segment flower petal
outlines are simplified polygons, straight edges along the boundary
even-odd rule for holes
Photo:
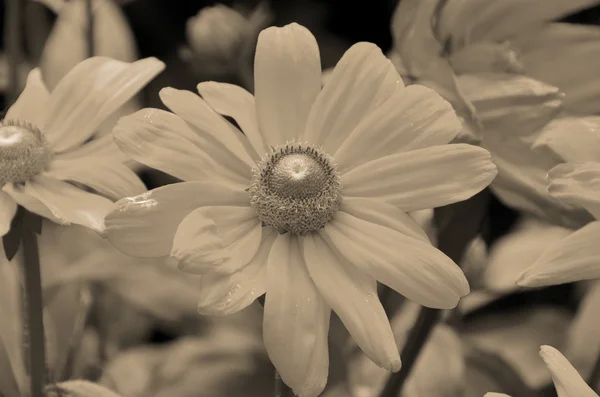
[[[201,315],[209,315],[224,316],[233,314],[245,308],[266,292],[266,266],[269,254],[277,234],[273,229],[268,227],[263,229],[261,242],[258,251],[246,266],[231,275],[226,275],[215,273],[209,273],[201,276],[200,283],[200,296],[198,306],[198,310]]]
[[[107,215],[105,220],[107,237],[116,248],[130,255],[140,257],[151,257],[168,256],[172,250],[173,241],[178,225],[187,215],[198,207],[210,205],[226,205],[241,206],[248,205],[249,201],[248,195],[241,187],[220,183],[196,182],[185,182],[159,187],[135,197],[125,198],[116,203],[117,208]]]
[[[2,188],[3,192],[7,193],[17,204],[22,206],[29,211],[48,219],[59,224],[66,225],[70,223],[65,219],[58,217],[40,200],[32,195],[29,191],[25,191],[22,185],[18,185],[13,183],[14,184],[7,184]]]
[[[75,159],[62,158],[59,156],[50,163],[50,168],[44,174],[60,180],[74,182],[82,184],[93,189],[97,192],[115,200],[128,196],[132,196],[140,194],[147,190],[144,184],[132,170],[123,164],[116,161],[112,158],[104,157],[91,157]]]
[[[490,154],[487,150],[467,144],[443,145],[387,156],[364,164],[342,175],[343,195],[349,197],[368,197],[385,201],[406,211],[411,211],[442,206],[468,199],[486,187],[495,177],[497,173],[496,166],[492,163]]]
[[[263,333],[265,345],[269,357],[285,383],[300,397],[317,397],[326,385],[329,365],[328,342],[328,335],[331,309],[327,305],[310,278],[304,262],[297,237],[286,233],[277,237],[271,249],[267,264],[267,291],[264,308]]]
[[[0,189],[0,237],[5,235],[10,229],[12,220],[17,210],[17,204],[10,195]]]
[[[319,50],[316,40],[309,30],[293,22],[281,28],[277,27],[269,27],[260,33],[256,50],[254,69],[256,106],[259,125],[265,143],[268,147],[285,144],[289,141],[303,136],[309,113],[321,89],[321,67]]]
[[[402,80],[389,59],[384,56],[380,48],[373,44],[362,42],[354,45],[348,50],[337,64],[323,89],[317,98],[309,114],[304,139],[313,144],[321,145],[326,152],[334,153],[365,116],[372,112],[393,93],[397,86],[403,87]]]
[[[553,120],[543,128],[533,145],[533,149],[542,152],[548,152],[560,161],[600,161],[600,116],[587,116],[585,117],[563,117]]]
[[[49,94],[47,89],[42,80],[41,72],[39,68],[35,68],[28,75],[25,88],[16,101],[8,110],[4,118],[6,120],[16,120],[27,121],[33,124],[39,128],[42,124],[43,119],[46,114],[46,111]]]
[[[262,232],[261,223],[253,209],[249,205],[245,206],[211,206],[198,208],[193,211],[182,220],[178,227],[173,240],[173,245],[170,255],[179,261],[179,269],[185,272],[197,274],[211,273],[230,274],[239,270],[246,266],[256,253],[260,245]]]
[[[85,60],[77,65],[62,79],[51,93],[47,107],[47,114],[43,129],[50,145],[55,152],[67,151],[83,144],[109,116],[138,92],[153,78],[164,69],[164,63],[155,58],[147,58],[131,63],[127,63],[104,57],[94,57]]]
[[[548,190],[551,196],[568,204],[574,204],[582,207],[589,211],[596,219],[600,219],[600,163],[596,162],[578,162],[561,164],[553,168],[548,174],[549,183]]]
[[[590,388],[571,364],[558,350],[550,346],[545,345],[540,347],[540,355],[546,364],[550,372],[559,397],[597,397],[597,394]]]
[[[260,156],[268,152],[268,149],[259,130],[254,96],[241,87],[231,84],[210,81],[208,82],[202,82],[196,86],[198,91],[202,97],[216,112],[226,116],[232,117],[239,125],[242,131],[247,137],[255,151]]]
[[[229,161],[220,164],[213,158],[215,151],[206,151],[202,149],[203,142],[184,120],[172,113],[157,109],[142,109],[134,114],[121,118],[113,131],[114,140],[120,149],[133,159],[148,166],[162,171],[184,181],[205,180],[224,180],[247,185],[251,179],[242,177],[236,169],[231,167]]]
[[[600,220],[589,224],[571,234],[544,252],[536,262],[518,277],[517,284],[526,287],[533,287],[562,284],[575,281],[600,278],[600,264],[598,260],[600,253],[600,247],[598,240],[600,233]]]
[[[390,371],[398,371],[401,366],[400,358],[390,324],[385,311],[377,295],[377,281],[360,271],[328,246],[324,240],[318,234],[308,235],[302,239],[304,255],[310,276],[319,291],[327,302],[340,318],[356,342],[366,354],[378,365]]]
[[[456,306],[460,298],[469,293],[469,285],[460,268],[441,252],[429,244],[415,238],[406,235],[400,230],[368,222],[345,212],[346,205],[343,201],[341,209],[330,223],[319,232],[329,243],[334,245],[350,263],[401,294],[423,306],[448,309]]]

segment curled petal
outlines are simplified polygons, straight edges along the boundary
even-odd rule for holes
[[[596,219],[600,219],[600,162],[578,162],[561,164],[553,168],[548,174],[549,183],[548,190],[551,196],[568,204],[572,204],[580,206],[589,211]]]

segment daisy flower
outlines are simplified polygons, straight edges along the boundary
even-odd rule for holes
[[[267,352],[284,381],[300,396],[317,396],[326,384],[328,365],[327,337],[331,310],[335,311],[360,347],[379,366],[396,372],[400,367],[400,356],[386,315],[377,296],[377,280],[416,302],[429,307],[452,308],[470,289],[461,269],[431,244],[424,231],[405,212],[441,206],[469,198],[487,186],[497,173],[487,150],[463,144],[446,145],[462,128],[450,104],[429,88],[418,86],[405,87],[392,64],[373,43],[357,43],[345,53],[322,90],[319,48],[311,32],[296,23],[280,28],[272,27],[260,32],[255,59],[255,96],[236,86],[212,82],[199,83],[198,90],[202,98],[192,92],[166,88],[159,93],[163,102],[173,113],[150,108],[121,119],[113,133],[118,146],[133,158],[185,181],[118,201],[119,207],[106,217],[107,236],[121,251],[138,256],[173,256],[183,271],[202,274],[199,309],[202,314],[226,315],[241,310],[265,293],[263,332]],[[220,115],[231,116],[243,130],[243,135]]]
[[[552,376],[553,382],[559,397],[599,397],[591,387],[587,385],[575,368],[571,364],[558,350],[551,346],[543,345],[540,349],[540,354]],[[483,397],[509,397],[508,395],[499,393],[488,393]]]
[[[106,140],[87,142],[101,123],[141,89],[165,67],[158,59],[149,58],[132,63],[126,63],[103,57],[95,57],[86,60],[75,66],[50,93],[42,82],[40,70],[36,68],[29,74],[25,88],[14,105],[10,107],[0,125],[0,235],[7,234],[18,204],[32,212],[61,224],[80,224],[101,233],[104,226],[103,218],[113,206],[113,202],[107,198],[115,199],[145,192],[145,186],[134,173],[123,164],[112,159],[107,150]],[[94,193],[84,190],[81,186],[92,189]]]
[[[567,159],[557,157],[551,146],[554,141],[564,141],[576,134],[589,134],[590,125],[580,120],[600,110],[600,88],[595,74],[600,66],[600,27],[551,22],[588,7],[597,4],[598,0],[550,1],[541,8],[537,2],[528,0],[504,2],[473,0],[408,0],[400,3],[393,18],[392,29],[395,43],[393,53],[399,67],[414,81],[432,87],[450,101],[467,123],[460,139],[476,143],[489,150],[500,172],[491,187],[495,194],[508,205],[546,218],[569,227],[580,227],[592,219],[587,213],[550,197],[546,191],[546,174],[552,167]],[[531,146],[541,135],[547,138],[535,147]]]

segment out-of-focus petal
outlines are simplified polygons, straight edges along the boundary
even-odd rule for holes
[[[516,49],[507,42],[500,43],[492,42],[484,42],[468,46],[456,52],[452,52],[449,56],[449,60],[453,68],[457,74],[466,74],[484,72],[513,73],[525,73],[525,68]]]
[[[553,168],[548,174],[549,183],[548,190],[549,194],[553,197],[568,204],[572,204],[583,207],[591,213],[596,219],[600,219],[600,162],[578,162],[561,164]]]
[[[310,278],[304,262],[297,237],[287,233],[278,236],[271,249],[267,264],[267,291],[264,310],[263,331],[265,345],[270,358],[282,379],[300,397],[317,397],[326,385],[329,366],[328,335],[331,309],[327,305]]]
[[[328,304],[340,318],[356,342],[361,348],[377,365],[390,371],[398,371],[401,365],[400,358],[389,321],[377,294],[377,285],[376,280],[359,270],[328,246],[321,236],[314,234],[302,238],[304,255],[310,276]]]
[[[72,380],[49,385],[45,389],[45,395],[49,397],[121,397],[120,395],[105,387],[95,383],[84,380]]]
[[[184,218],[179,225],[173,240],[173,245],[170,255],[179,261],[178,267],[183,271],[196,274],[211,273],[231,274],[242,269],[253,258],[260,246],[262,231],[261,223],[253,209],[249,205],[240,207],[228,206],[209,206],[197,208]]]
[[[309,113],[321,89],[321,67],[319,49],[316,40],[309,30],[299,24],[294,23],[281,27],[269,27],[260,33],[256,50],[254,68],[256,105],[259,125],[264,142],[267,147],[281,145],[293,139],[298,139],[303,136]]]
[[[348,137],[335,153],[334,157],[339,164],[340,172],[344,172],[351,168],[372,160],[388,155],[448,143],[458,134],[462,127],[451,105],[431,89],[418,85],[413,85],[405,88],[400,86],[387,99],[363,119],[358,121],[358,125],[350,131]]]
[[[147,58],[131,63],[127,63],[104,57],[94,57],[85,60],[73,68],[58,84],[51,93],[47,106],[46,119],[42,126],[50,145],[55,152],[62,152],[67,151],[83,144],[110,115],[139,91],[165,67],[163,62],[155,58]]]
[[[404,86],[402,80],[396,71],[390,60],[386,58],[378,47],[372,43],[361,42],[352,46],[339,61],[311,109],[303,138],[313,144],[321,145],[326,152],[334,153],[359,124],[363,118],[368,115],[389,98],[396,88]]]
[[[0,237],[5,235],[10,229],[11,223],[14,216],[17,210],[17,204],[12,197],[5,192],[0,190]]]
[[[553,120],[542,129],[533,145],[533,150],[543,153],[547,153],[554,156],[558,161],[600,161],[600,116],[581,116],[579,117],[562,117]]]
[[[122,199],[116,203],[116,209],[107,215],[105,221],[107,237],[115,247],[127,254],[140,257],[149,257],[168,256],[171,251],[176,230],[181,221],[190,213],[200,206],[215,205],[224,205],[243,206],[248,204],[248,195],[242,188],[220,183],[184,182],[165,186],[149,191],[138,196]]]
[[[46,114],[47,103],[49,98],[49,93],[41,78],[41,72],[39,68],[35,68],[28,75],[25,88],[17,100],[8,110],[4,118],[6,120],[14,120],[27,121],[40,128]]]
[[[548,248],[531,267],[526,270],[518,277],[517,282],[520,286],[533,287],[561,284],[575,281],[600,278],[600,264],[598,260],[600,253],[600,245],[598,241],[600,234],[600,220],[589,224],[567,236],[555,245]]]
[[[595,397],[599,396],[585,383],[581,376],[563,355],[556,349],[547,345],[540,347],[540,355],[546,364],[552,375],[552,378],[557,391],[558,397]]]
[[[209,315],[226,316],[237,312],[245,308],[266,292],[266,265],[271,248],[278,233],[269,227],[263,229],[261,244],[256,254],[244,268],[230,275],[226,275],[215,273],[201,275],[198,308],[199,313],[203,315]]]

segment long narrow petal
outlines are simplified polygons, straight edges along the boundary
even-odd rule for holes
[[[548,190],[551,196],[568,204],[574,204],[582,207],[589,211],[596,219],[600,219],[600,162],[578,162],[561,164],[553,168],[548,174],[549,183]]]
[[[176,230],[180,222],[191,212],[200,206],[213,205],[229,205],[240,206],[247,205],[249,199],[247,194],[242,188],[221,183],[195,182],[184,182],[161,187],[134,197],[122,199],[115,204],[117,208],[107,215],[105,221],[107,237],[115,247],[127,254],[140,257],[153,257],[168,256],[171,251]]]
[[[410,211],[443,206],[470,198],[490,184],[497,174],[497,170],[487,150],[467,144],[443,145],[387,156],[364,164],[342,175],[343,195],[350,197],[367,197],[381,200],[396,206],[405,211]]]
[[[46,111],[49,94],[47,89],[42,80],[41,72],[39,68],[35,68],[28,75],[25,88],[17,100],[8,110],[4,118],[6,120],[16,120],[27,121],[33,124],[39,128],[42,124]]]
[[[268,149],[259,131],[255,100],[254,96],[243,88],[232,84],[214,82],[210,82],[203,82],[197,85],[198,91],[202,97],[216,112],[226,116],[232,117],[239,125],[242,131],[247,137],[259,157],[268,152]]]
[[[383,54],[380,48],[373,44],[364,42],[353,45],[344,55],[334,69],[325,86],[317,98],[309,114],[304,139],[313,144],[321,145],[326,152],[334,153],[365,116],[369,114],[392,94],[397,86],[403,87],[403,82],[390,61]]]
[[[426,87],[418,85],[413,85],[405,88],[398,88],[384,103],[362,120],[334,155],[341,172],[378,158],[388,155],[448,143],[458,134],[462,127],[451,105],[434,91]]]
[[[33,213],[37,214],[54,222],[65,225],[70,224],[67,220],[56,216],[44,203],[24,189],[22,185],[14,184],[6,184],[2,189],[3,192],[8,194],[15,202]]]
[[[17,204],[11,196],[4,191],[0,190],[0,237],[5,235],[10,229],[11,223],[17,209]]]
[[[261,223],[253,209],[248,205],[243,207],[225,206],[210,206],[197,208],[184,218],[179,225],[173,240],[173,245],[170,255],[179,261],[179,268],[186,272],[198,274],[210,273],[231,274],[245,267],[256,253],[260,245],[262,228]]]
[[[61,224],[75,224],[87,227],[101,234],[104,232],[104,217],[115,207],[113,202],[99,195],[87,192],[68,183],[45,175],[38,175],[20,188],[15,189],[38,200],[46,206],[51,212],[55,218],[59,219]],[[14,199],[21,204],[18,198]],[[44,212],[40,215],[44,216]]]
[[[256,50],[254,69],[255,79],[255,93],[258,121],[265,144],[269,147],[283,144],[293,139],[301,138],[304,132],[310,110],[321,89],[321,66],[319,50],[316,40],[309,30],[299,24],[294,23],[281,27],[269,27],[260,33]]]
[[[399,370],[401,365],[399,353],[389,321],[377,294],[377,281],[359,270],[342,257],[339,253],[334,252],[319,234],[305,236],[302,241],[303,245],[304,255],[310,276],[330,307],[336,312],[356,342],[361,348],[375,363],[381,367],[394,372]]]
[[[403,231],[368,222],[345,212],[345,202],[333,220],[319,232],[327,241],[335,246],[350,263],[401,294],[423,306],[448,309],[456,306],[460,298],[469,293],[469,285],[460,268],[441,252],[426,242],[406,235]]]
[[[217,147],[210,151],[202,147],[203,142],[182,118],[172,113],[157,109],[142,109],[134,114],[121,118],[113,131],[114,140],[121,150],[136,161],[169,174],[184,181],[207,180],[224,180],[249,185],[250,177],[245,178],[232,166],[226,152],[224,162],[220,163],[215,158],[215,150],[224,150]]]
[[[327,305],[309,277],[297,237],[287,234],[278,235],[271,249],[267,264],[267,290],[264,310],[263,331],[264,341],[269,357],[285,382],[300,397],[317,397],[326,385],[329,365],[328,342],[328,335],[331,309]]]
[[[104,57],[94,57],[85,60],[73,68],[59,83],[52,92],[48,102],[46,119],[43,128],[50,145],[55,152],[67,151],[83,144],[109,116],[138,92],[165,67],[164,63],[155,58],[147,58],[131,63],[127,63]]]
[[[268,227],[263,229],[260,247],[247,266],[230,275],[226,275],[215,273],[209,273],[201,276],[200,283],[200,293],[198,307],[199,314],[208,315],[226,316],[237,312],[245,308],[266,292],[266,273],[268,257],[277,234],[273,229]]]
[[[128,167],[112,158],[102,157],[91,157],[76,159],[62,159],[59,156],[50,163],[50,167],[44,174],[60,180],[79,183],[91,188],[97,192],[115,200],[128,196],[132,196],[140,194],[146,191],[146,187],[136,174]]]
[[[600,245],[598,241],[600,234],[600,220],[591,223],[576,231],[545,251],[535,263],[518,277],[517,282],[520,286],[533,287],[562,284],[575,281],[600,278],[600,264],[598,260],[600,253]]]
[[[557,350],[550,346],[545,345],[540,347],[540,355],[546,364],[552,376],[553,381],[557,391],[558,397],[596,397],[598,396],[591,387],[587,385],[580,375],[566,358]]]
[[[600,116],[576,116],[574,117],[563,117],[553,120],[541,130],[533,146],[534,150],[544,153],[549,153],[561,161],[600,161]]]

